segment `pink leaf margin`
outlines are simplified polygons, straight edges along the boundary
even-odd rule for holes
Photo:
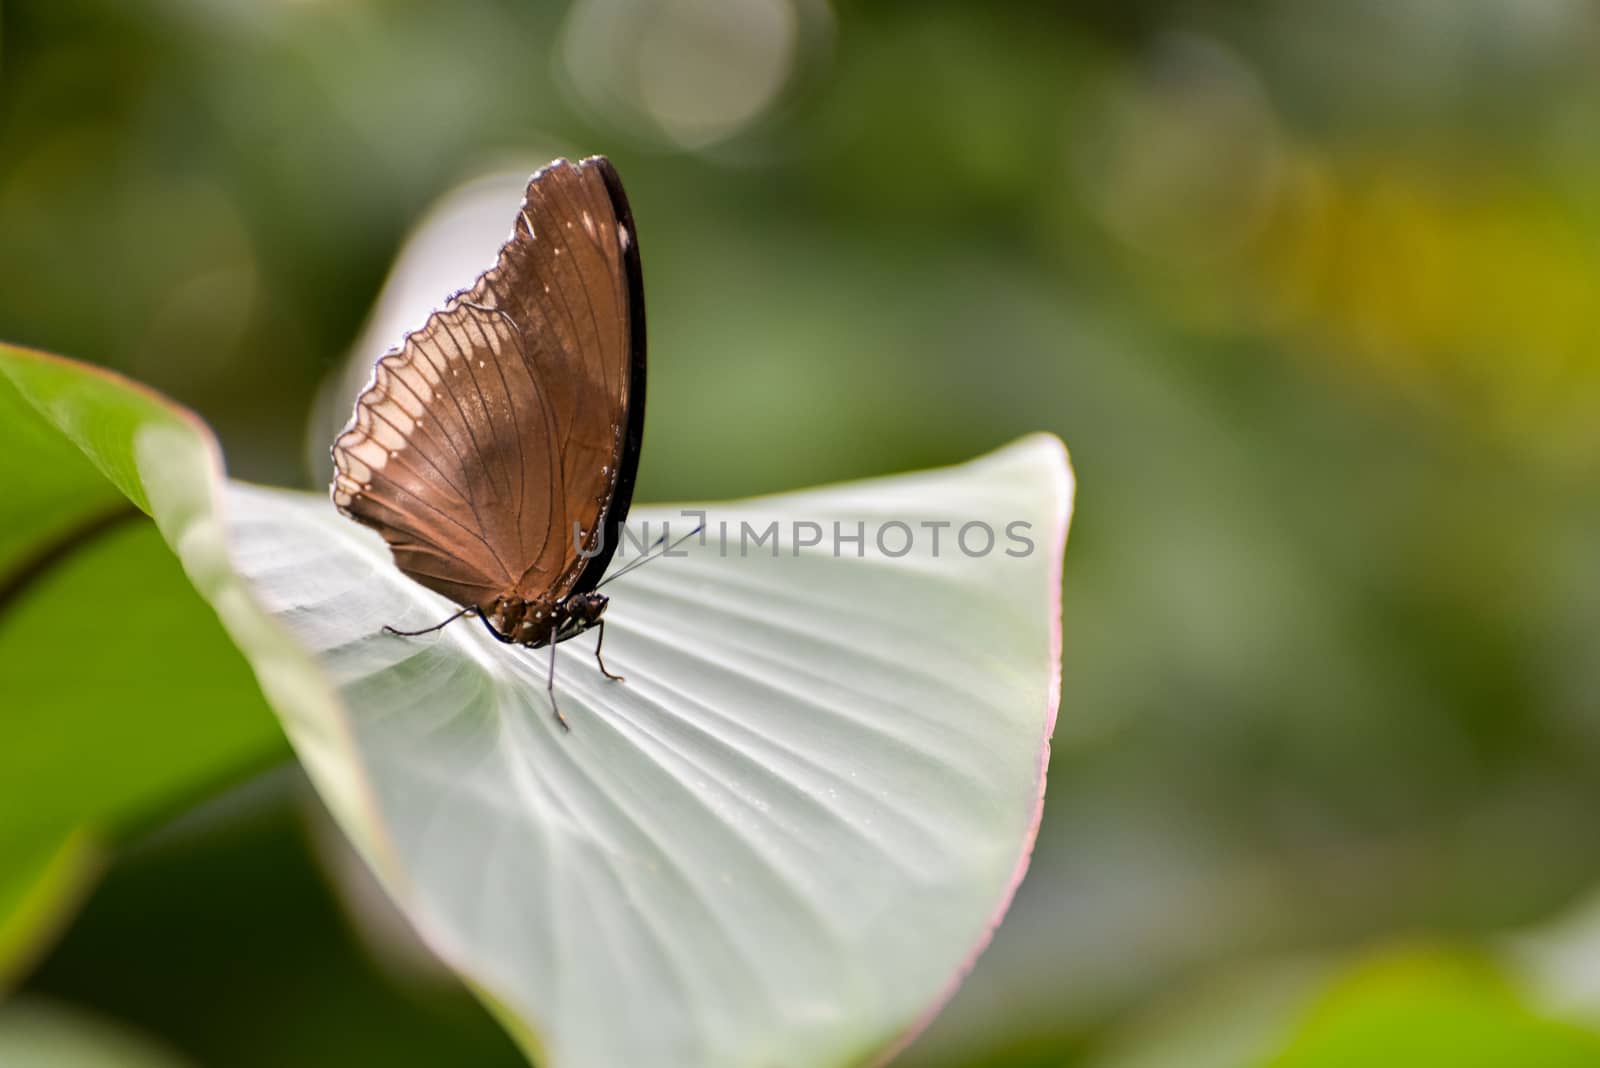
[[[867,1062],[870,1068],[882,1068],[904,1051],[925,1030],[952,999],[991,942],[1027,872],[1037,840],[1043,814],[1051,741],[1059,713],[1062,673],[1062,591],[1064,556],[1073,512],[1076,480],[1069,453],[1064,443],[1054,435],[1041,433],[1019,442],[1019,446],[1030,441],[1049,442],[1055,453],[1055,486],[1057,514],[1051,545],[1052,559],[1047,595],[1049,626],[1049,675],[1047,686],[1045,714],[1036,773],[1036,795],[1015,867],[996,907],[971,948],[945,986],[926,1010],[875,1058]]]

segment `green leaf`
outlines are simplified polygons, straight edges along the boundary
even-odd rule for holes
[[[180,1068],[187,1063],[174,1053],[118,1025],[86,1013],[34,998],[0,1005],[0,1064],[20,1068]]]
[[[1093,1068],[1303,1068],[1576,1068],[1600,1063],[1600,1033],[1536,1009],[1521,984],[1494,960],[1457,948],[1400,947],[1338,963],[1324,959],[1254,963],[1178,991],[1124,1024],[1091,1062]]]
[[[27,834],[16,831],[8,832],[2,847],[6,866],[0,870],[0,994],[54,939],[101,868],[97,850],[87,833],[63,832],[59,826],[44,827],[34,836],[39,840],[29,843]],[[15,793],[7,789],[8,800]]]
[[[0,345],[0,604],[0,673],[6,697],[0,717],[0,904],[0,989],[23,968],[71,912],[98,868],[99,845],[197,792],[284,752],[280,733],[252,680],[248,667],[167,546],[180,545],[197,560],[208,528],[215,546],[222,545],[214,513],[219,470],[210,434],[190,415],[134,384],[98,370]]]
[[[455,608],[399,574],[380,538],[337,515],[324,498],[234,484],[226,498],[235,559],[260,601],[316,658],[339,692],[337,708],[280,704],[289,733],[329,806],[426,941],[482,992],[520,1042],[558,1068],[622,1065],[853,1065],[883,1054],[932,1014],[988,939],[1022,874],[1036,829],[1058,689],[1060,563],[1072,490],[1064,452],[1055,438],[1037,437],[960,468],[706,508],[713,537],[608,585],[607,665],[628,681],[607,683],[594,665],[589,637],[558,647],[558,696],[572,731],[557,727],[545,689],[549,654],[499,645],[470,619],[422,639],[381,634],[383,624],[415,629],[441,620]],[[1000,539],[988,556],[967,557],[955,542],[957,527],[987,521]],[[891,520],[910,525],[914,548],[898,559],[877,550],[874,531]],[[865,557],[830,552],[833,523],[866,523]],[[759,532],[778,522],[786,547],[737,552],[742,522]],[[640,508],[634,526],[689,528],[677,509]],[[794,523],[820,523],[824,546],[794,555]],[[1006,525],[1026,522],[1033,551],[1007,556]],[[950,522],[935,557],[925,522]],[[720,556],[716,535],[727,522],[731,552]]]
[[[1502,973],[1486,962],[1458,954],[1436,951],[1387,954],[1354,969],[1319,998],[1285,1053],[1270,1061],[1271,1068],[1386,1068],[1395,1065],[1419,1068],[1584,1068],[1600,1063],[1600,1034],[1535,1013]]]

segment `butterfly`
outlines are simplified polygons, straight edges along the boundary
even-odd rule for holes
[[[601,659],[608,597],[597,589],[617,546],[633,493],[642,440],[646,374],[646,338],[641,265],[633,219],[620,179],[608,159],[596,155],[576,163],[559,159],[532,175],[511,232],[492,266],[378,360],[348,425],[333,443],[333,502],[343,514],[381,533],[402,573],[463,607],[443,623],[420,631],[384,630],[407,637],[431,632],[473,615],[502,643],[551,650],[547,686],[557,722],[567,728],[554,695],[555,646],[597,627],[596,659],[605,677],[618,680]]]

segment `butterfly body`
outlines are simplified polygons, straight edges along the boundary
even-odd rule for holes
[[[477,611],[496,638],[504,643],[537,648],[566,641],[600,624],[609,600],[607,596],[594,591],[571,595],[561,600],[527,600],[511,597],[500,597],[485,610],[481,608]]]
[[[613,555],[632,497],[642,438],[646,363],[642,276],[633,220],[620,180],[608,160],[597,156],[574,163],[559,159],[535,174],[494,264],[377,362],[348,427],[334,442],[333,502],[342,513],[382,534],[401,572],[463,607],[451,620],[475,613],[500,642],[541,649],[598,627],[603,641],[605,596],[595,592]]]

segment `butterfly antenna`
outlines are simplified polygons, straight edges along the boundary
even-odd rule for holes
[[[605,577],[601,582],[597,584],[597,588],[617,579],[653,560],[667,555],[680,545],[703,532],[705,523],[701,523],[692,530],[668,545],[664,544],[666,539],[665,532],[655,541],[647,552],[618,571]]]

